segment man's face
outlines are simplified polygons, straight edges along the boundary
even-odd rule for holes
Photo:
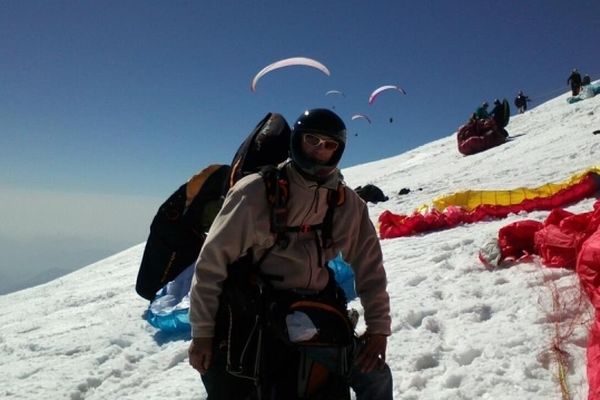
[[[302,150],[307,157],[316,161],[321,164],[327,164],[339,146],[338,142],[327,137],[311,133],[305,133],[302,137]]]

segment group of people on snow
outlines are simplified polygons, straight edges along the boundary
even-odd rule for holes
[[[567,84],[571,86],[572,95],[575,96],[579,94],[583,86],[591,84],[591,78],[587,73],[582,77],[578,70],[574,68],[567,80]],[[514,103],[519,113],[524,113],[528,109],[528,104],[531,100],[528,96],[524,94],[523,90],[520,90],[514,100]],[[480,119],[488,118],[495,113],[488,113],[486,109],[490,106],[485,101],[481,106],[477,108],[472,117]]]
[[[472,115],[471,120],[479,119],[486,119],[491,118],[495,121],[498,126],[503,126],[503,122],[505,117],[505,111],[503,103],[498,99],[496,98],[493,103],[494,106],[491,111],[488,111],[489,107],[489,103],[485,100],[476,110]]]

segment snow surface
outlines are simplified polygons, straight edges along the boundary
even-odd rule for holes
[[[534,262],[487,271],[478,260],[478,250],[506,224],[523,218],[544,219],[548,212],[533,212],[410,237],[382,241],[392,305],[393,333],[389,340],[387,359],[393,372],[395,399],[561,399],[555,343],[568,353],[566,380],[571,399],[585,399],[587,395],[585,348],[591,312],[586,303],[579,303],[578,281],[573,271],[546,268]],[[133,291],[143,249],[143,243],[49,283],[0,297],[0,399],[162,399],[181,400],[206,398],[199,375],[187,364],[188,337],[172,337],[156,330],[142,318],[148,304]],[[538,186],[547,182],[557,182],[598,163],[600,136],[591,133],[600,128],[600,96],[569,105],[565,94],[521,115],[513,116],[507,129],[514,139],[503,145],[466,158],[458,153],[454,134],[400,155],[344,170],[350,187],[372,183],[382,188],[391,200],[369,207],[374,223],[383,210],[406,214],[436,197],[467,189],[507,189]],[[569,206],[572,212],[590,211],[594,198]],[[402,187],[412,189],[408,195],[397,194]]]

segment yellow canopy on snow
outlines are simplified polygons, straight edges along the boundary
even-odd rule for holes
[[[458,206],[470,211],[481,205],[498,205],[502,206],[519,204],[525,200],[552,196],[561,190],[566,188],[579,182],[590,172],[594,172],[600,175],[600,166],[595,166],[576,174],[564,181],[556,183],[548,183],[535,188],[518,188],[510,190],[469,190],[439,197],[433,200],[432,208],[442,211],[450,206]],[[419,207],[419,210],[430,208],[426,205]]]

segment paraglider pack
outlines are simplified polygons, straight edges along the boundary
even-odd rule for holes
[[[207,167],[192,177],[175,191],[159,208],[150,226],[150,232],[145,247],[136,282],[136,292],[142,297],[148,300],[153,300],[158,290],[174,279],[189,265],[195,260],[205,239],[205,234],[221,206],[223,201],[222,194],[222,188],[230,170],[229,165],[218,165],[214,164]]]
[[[205,235],[223,204],[224,197],[229,188],[244,176],[258,171],[263,167],[280,163],[287,158],[290,138],[290,128],[282,115],[275,113],[268,113],[256,126],[237,150],[230,166],[218,164],[210,165],[192,177],[175,191],[159,208],[152,222],[136,281],[136,292],[142,297],[148,300],[153,300],[157,292],[176,277],[186,268],[195,261],[205,240]]]

